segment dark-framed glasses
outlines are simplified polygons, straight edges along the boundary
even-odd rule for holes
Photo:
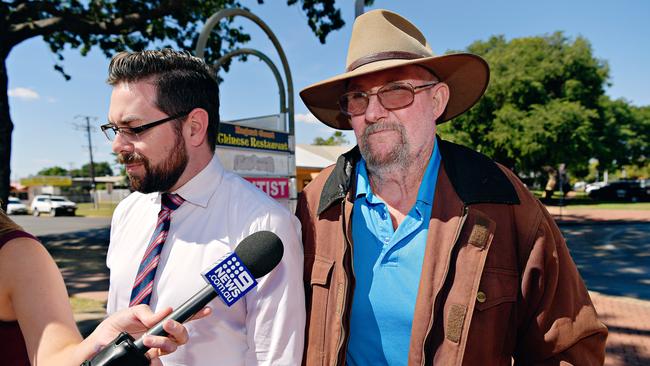
[[[119,134],[125,137],[129,138],[137,136],[147,130],[167,122],[181,118],[186,116],[192,111],[190,110],[167,117],[163,119],[148,123],[135,127],[119,127],[111,123],[108,123],[100,126],[102,131],[110,142],[114,140],[117,134]]]
[[[382,106],[389,110],[397,109],[405,107],[413,103],[415,93],[421,90],[435,86],[440,81],[433,82],[417,86],[414,86],[407,82],[392,82],[382,86],[375,93],[360,91],[354,91],[343,94],[339,99],[339,106],[341,111],[348,116],[354,116],[364,114],[369,104],[369,98],[373,95],[377,95],[379,101]]]

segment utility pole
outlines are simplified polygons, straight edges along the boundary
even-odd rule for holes
[[[96,121],[98,117],[83,115],[78,115],[74,118],[80,118],[85,119],[85,125],[75,125],[79,128],[85,130],[87,135],[89,152],[90,162],[91,191],[91,195],[93,202],[94,209],[98,209],[98,203],[96,197],[96,190],[95,173],[93,156],[93,152],[91,136],[91,130],[90,120]]]

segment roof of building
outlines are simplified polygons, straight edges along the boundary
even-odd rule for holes
[[[354,146],[335,146],[319,145],[297,144],[296,147],[296,166],[302,168],[324,168],[335,163],[338,157],[342,154],[350,150]]]

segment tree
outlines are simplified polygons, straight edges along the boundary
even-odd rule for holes
[[[69,175],[69,174],[68,170],[58,166],[54,166],[54,167],[45,168],[41,170],[37,173],[37,175],[42,176],[65,176]]]
[[[519,172],[541,174],[545,165],[557,167],[559,163],[566,163],[570,172],[587,172],[589,157],[596,157],[603,148],[602,138],[609,128],[603,127],[601,103],[609,73],[607,62],[594,58],[589,42],[581,37],[571,40],[558,32],[547,36],[518,38],[508,42],[501,36],[495,36],[486,41],[478,41],[468,47],[468,51],[482,56],[490,63],[491,73],[490,84],[483,98],[473,108],[450,123],[441,125],[440,131],[451,139],[474,148],[501,162]]]
[[[345,136],[342,131],[335,131],[329,138],[325,139],[320,137],[316,137],[311,145],[320,145],[335,146],[346,145],[350,143]]]
[[[95,176],[113,176],[113,171],[110,164],[107,162],[99,162],[94,164],[94,168]],[[72,177],[91,177],[90,170],[90,163],[88,163],[83,165],[80,169],[74,169],[69,172]]]
[[[53,68],[67,78],[71,78],[63,69],[63,50],[67,47],[79,50],[84,57],[93,47],[99,47],[108,58],[121,50],[141,50],[154,43],[175,44],[175,48],[193,50],[198,39],[199,25],[218,9],[241,7],[240,0],[132,0],[128,1],[106,0],[83,1],[75,0],[43,0],[39,1],[17,0],[1,0],[0,5],[0,199],[6,203],[9,191],[12,122],[10,116],[7,91],[8,83],[6,61],[12,49],[25,40],[41,36],[58,58]],[[323,44],[329,32],[342,28],[344,24],[334,0],[300,0],[301,7],[307,16],[309,27]],[[250,38],[240,27],[232,27],[232,19],[215,26],[207,46],[205,55],[207,63],[213,63],[222,55],[236,49],[239,44],[247,42]],[[295,5],[299,0],[287,0],[287,5]],[[228,62],[222,66],[228,71]],[[264,0],[257,0],[261,5]],[[366,0],[366,4],[373,3]]]

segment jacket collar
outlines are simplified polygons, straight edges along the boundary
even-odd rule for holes
[[[462,201],[466,205],[482,203],[509,204],[519,204],[519,199],[514,187],[506,175],[495,162],[486,156],[468,148],[443,140],[438,137],[437,141],[440,150],[442,165],[448,175],[454,189]],[[319,215],[332,205],[345,197],[354,183],[354,168],[361,157],[358,145],[339,157],[323,188],[320,199],[318,211]]]

